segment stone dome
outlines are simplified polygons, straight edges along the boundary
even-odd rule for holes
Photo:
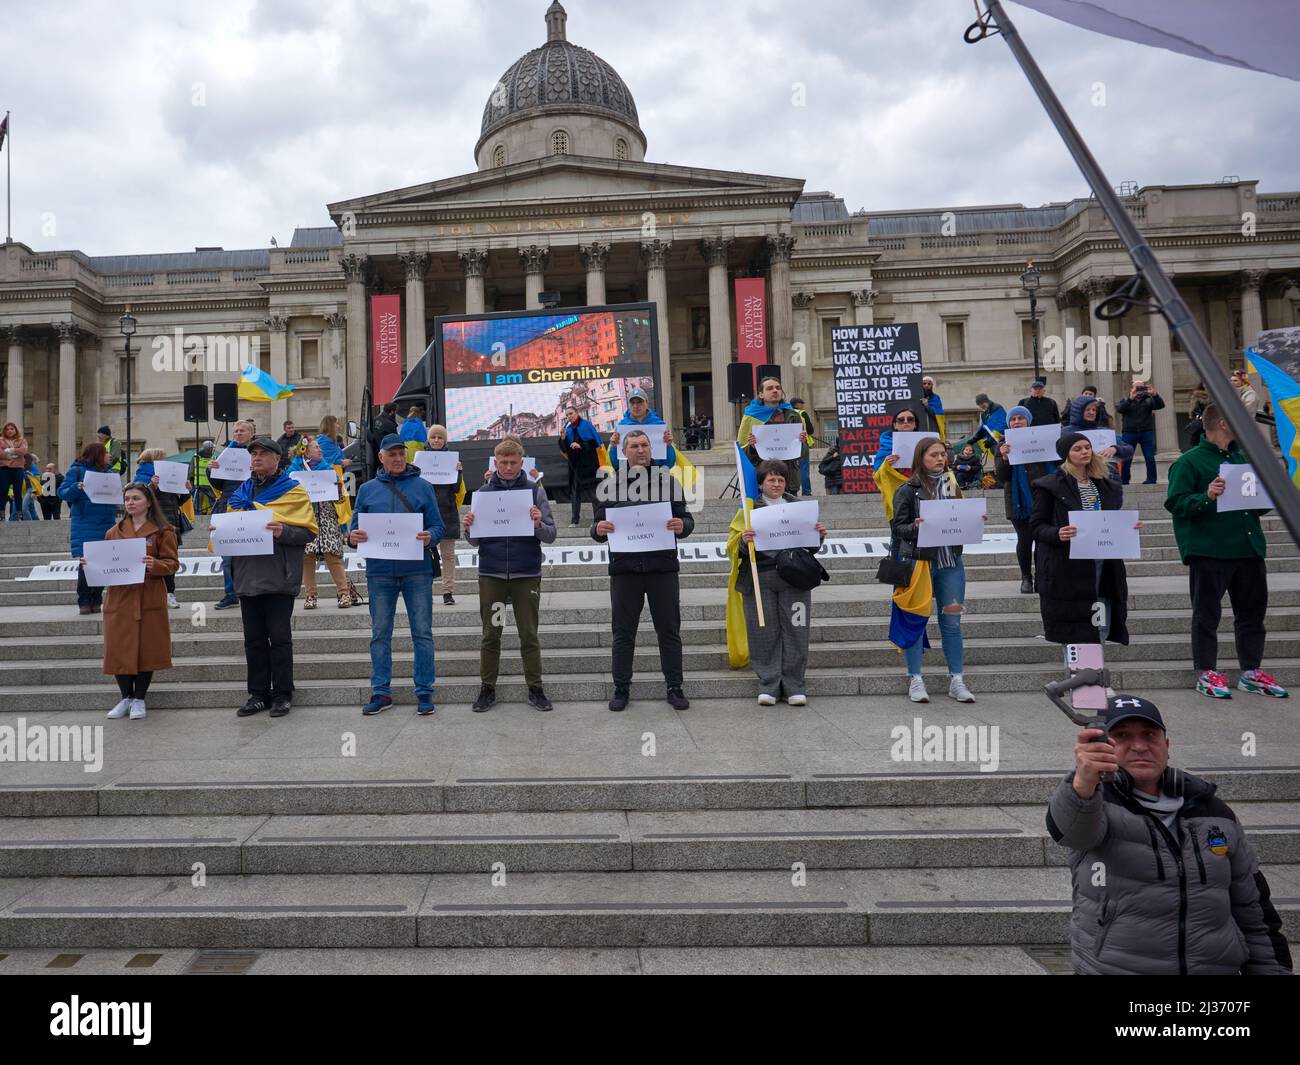
[[[567,41],[565,30],[566,12],[557,0],[546,11],[548,38],[544,44],[528,52],[509,67],[495,85],[484,108],[480,136],[474,152],[479,156],[485,143],[508,126],[531,119],[554,119],[567,115],[610,120],[639,142],[637,156],[643,157],[645,142],[633,97],[617,71],[593,52]],[[612,150],[595,154],[614,155]]]

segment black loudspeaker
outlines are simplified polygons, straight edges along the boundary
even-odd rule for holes
[[[772,377],[781,380],[781,367],[777,364],[763,364],[758,366],[756,376],[757,382],[761,383],[765,378]]]
[[[213,412],[215,420],[223,422],[231,422],[239,420],[238,407],[238,392],[236,383],[218,383],[213,386]]]
[[[203,384],[184,385],[183,391],[184,419],[189,422],[206,422],[208,418],[208,393],[207,386]]]
[[[727,379],[728,401],[734,403],[748,401],[754,397],[754,382],[753,365],[746,362],[729,363],[727,369]]]

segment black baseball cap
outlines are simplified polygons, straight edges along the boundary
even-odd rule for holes
[[[1118,693],[1109,699],[1107,707],[1103,712],[1107,732],[1122,721],[1134,718],[1146,720],[1166,731],[1166,727],[1158,707],[1151,702],[1139,696]]]
[[[273,453],[279,456],[283,456],[283,450],[277,442],[268,436],[257,436],[251,440],[247,446],[248,450],[262,449]]]

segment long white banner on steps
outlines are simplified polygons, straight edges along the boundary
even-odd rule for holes
[[[885,537],[827,538],[819,554],[823,558],[882,557],[888,551],[889,539]],[[544,546],[545,563],[549,567],[601,564],[608,564],[608,548],[594,543],[589,546]],[[682,564],[726,561],[726,540],[695,542],[689,539],[679,544],[678,553]],[[16,581],[76,580],[78,564],[74,559],[55,559],[43,565],[34,566],[26,577],[16,577]],[[982,543],[964,546],[965,554],[997,554],[1015,552],[1015,533],[986,533]],[[214,576],[220,574],[220,557],[183,556],[176,577]],[[476,550],[464,546],[456,551],[458,568],[476,568],[478,559]],[[350,550],[344,557],[345,570],[364,571],[366,561]],[[322,562],[317,571],[326,572]]]

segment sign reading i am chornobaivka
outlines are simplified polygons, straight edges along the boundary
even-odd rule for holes
[[[922,364],[917,323],[835,326],[831,332],[838,423],[843,463],[843,490],[847,495],[878,491],[872,473],[872,459],[879,447],[880,433],[890,427],[891,415],[886,411],[890,404],[919,397],[921,393]]]

